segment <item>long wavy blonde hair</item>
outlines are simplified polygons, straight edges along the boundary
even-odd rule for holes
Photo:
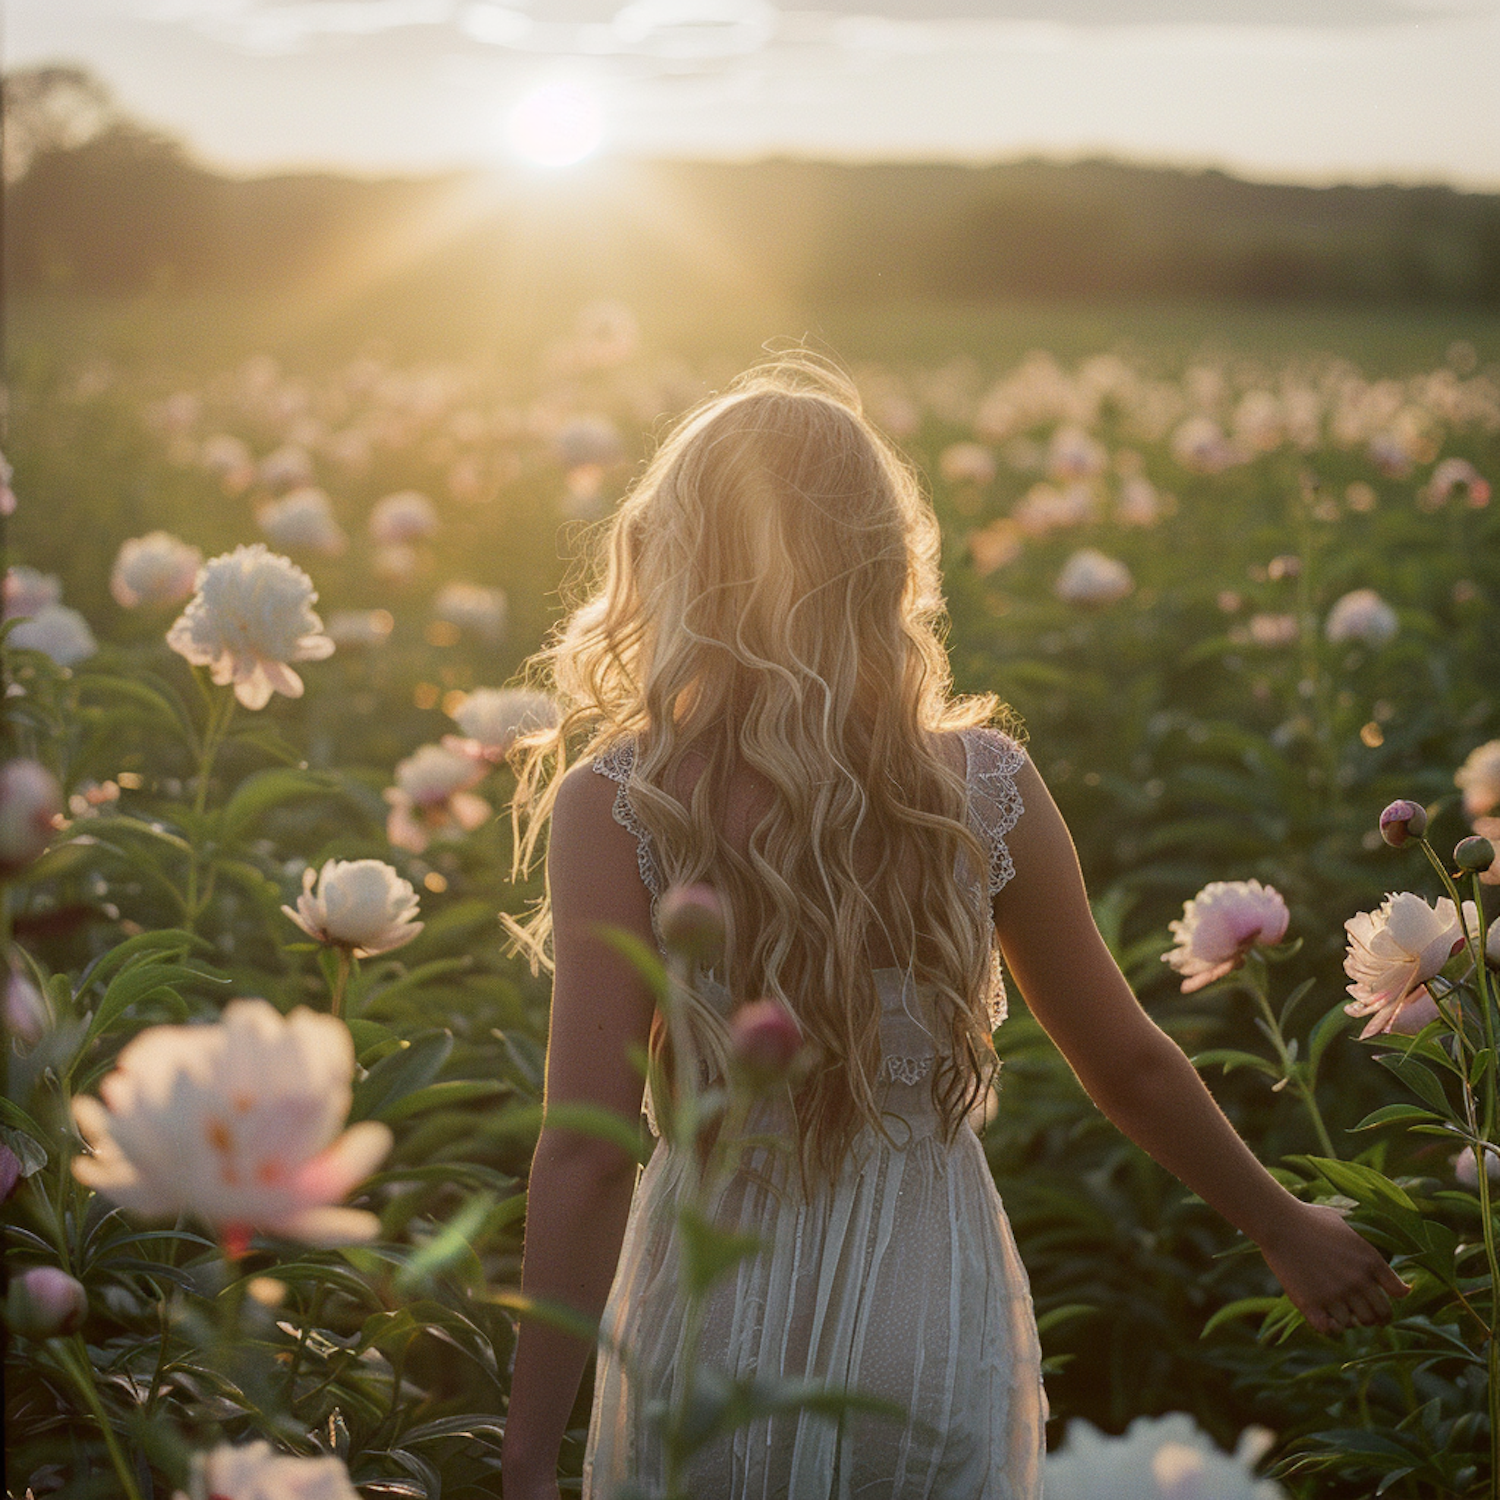
[[[991,1072],[988,930],[974,899],[989,857],[966,825],[964,779],[941,755],[932,735],[994,720],[994,697],[954,698],[942,634],[938,525],[915,474],[863,415],[853,383],[825,363],[801,354],[752,369],[728,391],[691,411],[663,442],[608,527],[602,576],[531,664],[530,680],[556,694],[562,711],[555,729],[527,736],[516,757],[518,785],[513,804],[518,874],[530,868],[573,744],[587,758],[629,739],[636,748],[628,795],[669,884],[709,881],[727,906],[729,940],[718,972],[736,1002],[773,995],[795,1013],[818,1060],[793,1093],[803,1171],[833,1174],[862,1125],[882,1129],[876,1089],[881,1068],[880,1007],[871,968],[872,941],[932,990],[952,1037],[933,1095],[950,1133],[976,1101]],[[728,842],[719,823],[733,781],[750,767],[772,793],[743,853]],[[534,961],[546,962],[551,917],[544,900],[513,932]],[[684,801],[686,758],[698,773]]]

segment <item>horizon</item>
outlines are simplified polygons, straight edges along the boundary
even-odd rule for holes
[[[7,69],[73,61],[102,78],[128,115],[179,140],[200,163],[228,176],[412,177],[515,166],[556,177],[614,160],[1002,165],[1033,159],[1063,166],[1087,160],[1293,186],[1439,186],[1487,194],[1500,191],[1500,0],[1306,0],[1302,5],[1203,0],[816,0],[814,10],[783,10],[761,0],[359,0],[172,0],[14,0],[6,15]]]

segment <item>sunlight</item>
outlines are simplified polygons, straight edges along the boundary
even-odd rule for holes
[[[596,89],[578,79],[554,79],[538,84],[525,94],[511,110],[506,121],[505,138],[511,152],[530,166],[555,168],[573,165],[594,153],[602,144],[606,129],[602,102]]]

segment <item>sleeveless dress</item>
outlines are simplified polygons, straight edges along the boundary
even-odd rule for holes
[[[858,1137],[836,1182],[804,1195],[784,1152],[750,1148],[711,1208],[718,1227],[757,1236],[761,1247],[708,1293],[698,1359],[736,1378],[754,1375],[805,1378],[895,1402],[910,1415],[906,1423],[871,1414],[830,1416],[796,1411],[759,1418],[698,1450],[683,1485],[693,1500],[1039,1500],[1046,1407],[1029,1285],[978,1137],[967,1125],[945,1143],[930,1092],[939,1033],[910,974],[890,967],[873,972],[882,1007],[882,1109],[890,1140],[868,1128]],[[605,1310],[583,1479],[583,1500],[610,1500],[631,1481],[658,1493],[664,1464],[646,1412],[682,1390],[685,1332],[679,1297],[674,1215],[685,1163],[660,1140],[637,1184],[613,1286]],[[989,869],[968,882],[987,923],[989,900],[1014,873],[1004,840],[1023,810],[1013,778],[1024,757],[1012,740],[990,729],[964,730],[969,825],[989,853]],[[594,762],[594,770],[618,783],[614,818],[636,836],[641,875],[655,903],[663,883],[652,840],[630,806],[633,746],[626,742]],[[750,1131],[791,1136],[788,1106],[769,1103]],[[990,1003],[993,1025],[1004,1019],[1006,998],[995,953]]]

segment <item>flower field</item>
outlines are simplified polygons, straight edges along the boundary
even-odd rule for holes
[[[507,950],[503,921],[539,893],[535,876],[513,884],[507,751],[553,707],[517,677],[588,558],[590,538],[668,418],[733,374],[739,353],[672,350],[623,307],[598,303],[523,360],[340,349],[295,359],[245,347],[216,363],[153,338],[12,352],[0,857],[9,959],[0,1169],[8,1276],[7,1481],[13,1495],[496,1495],[515,1319],[528,1159],[540,1125],[547,987]],[[1101,928],[1150,1013],[1193,1055],[1241,1134],[1300,1194],[1344,1209],[1414,1287],[1389,1328],[1320,1333],[1301,1324],[1251,1247],[1104,1122],[1015,996],[985,1146],[1031,1276],[1048,1368],[1059,1495],[1124,1495],[1087,1477],[1135,1471],[1075,1418],[1176,1455],[1140,1468],[1139,1495],[1186,1495],[1213,1470],[1218,1495],[1493,1497],[1500,1391],[1496,969],[1500,954],[1500,470],[1500,337],[1493,324],[1406,356],[1387,328],[1377,356],[1167,340],[932,354],[935,334],[852,361],[870,413],[924,471],[942,523],[956,681],[1009,700],[1074,832]],[[565,1459],[578,1473],[588,1391]]]

